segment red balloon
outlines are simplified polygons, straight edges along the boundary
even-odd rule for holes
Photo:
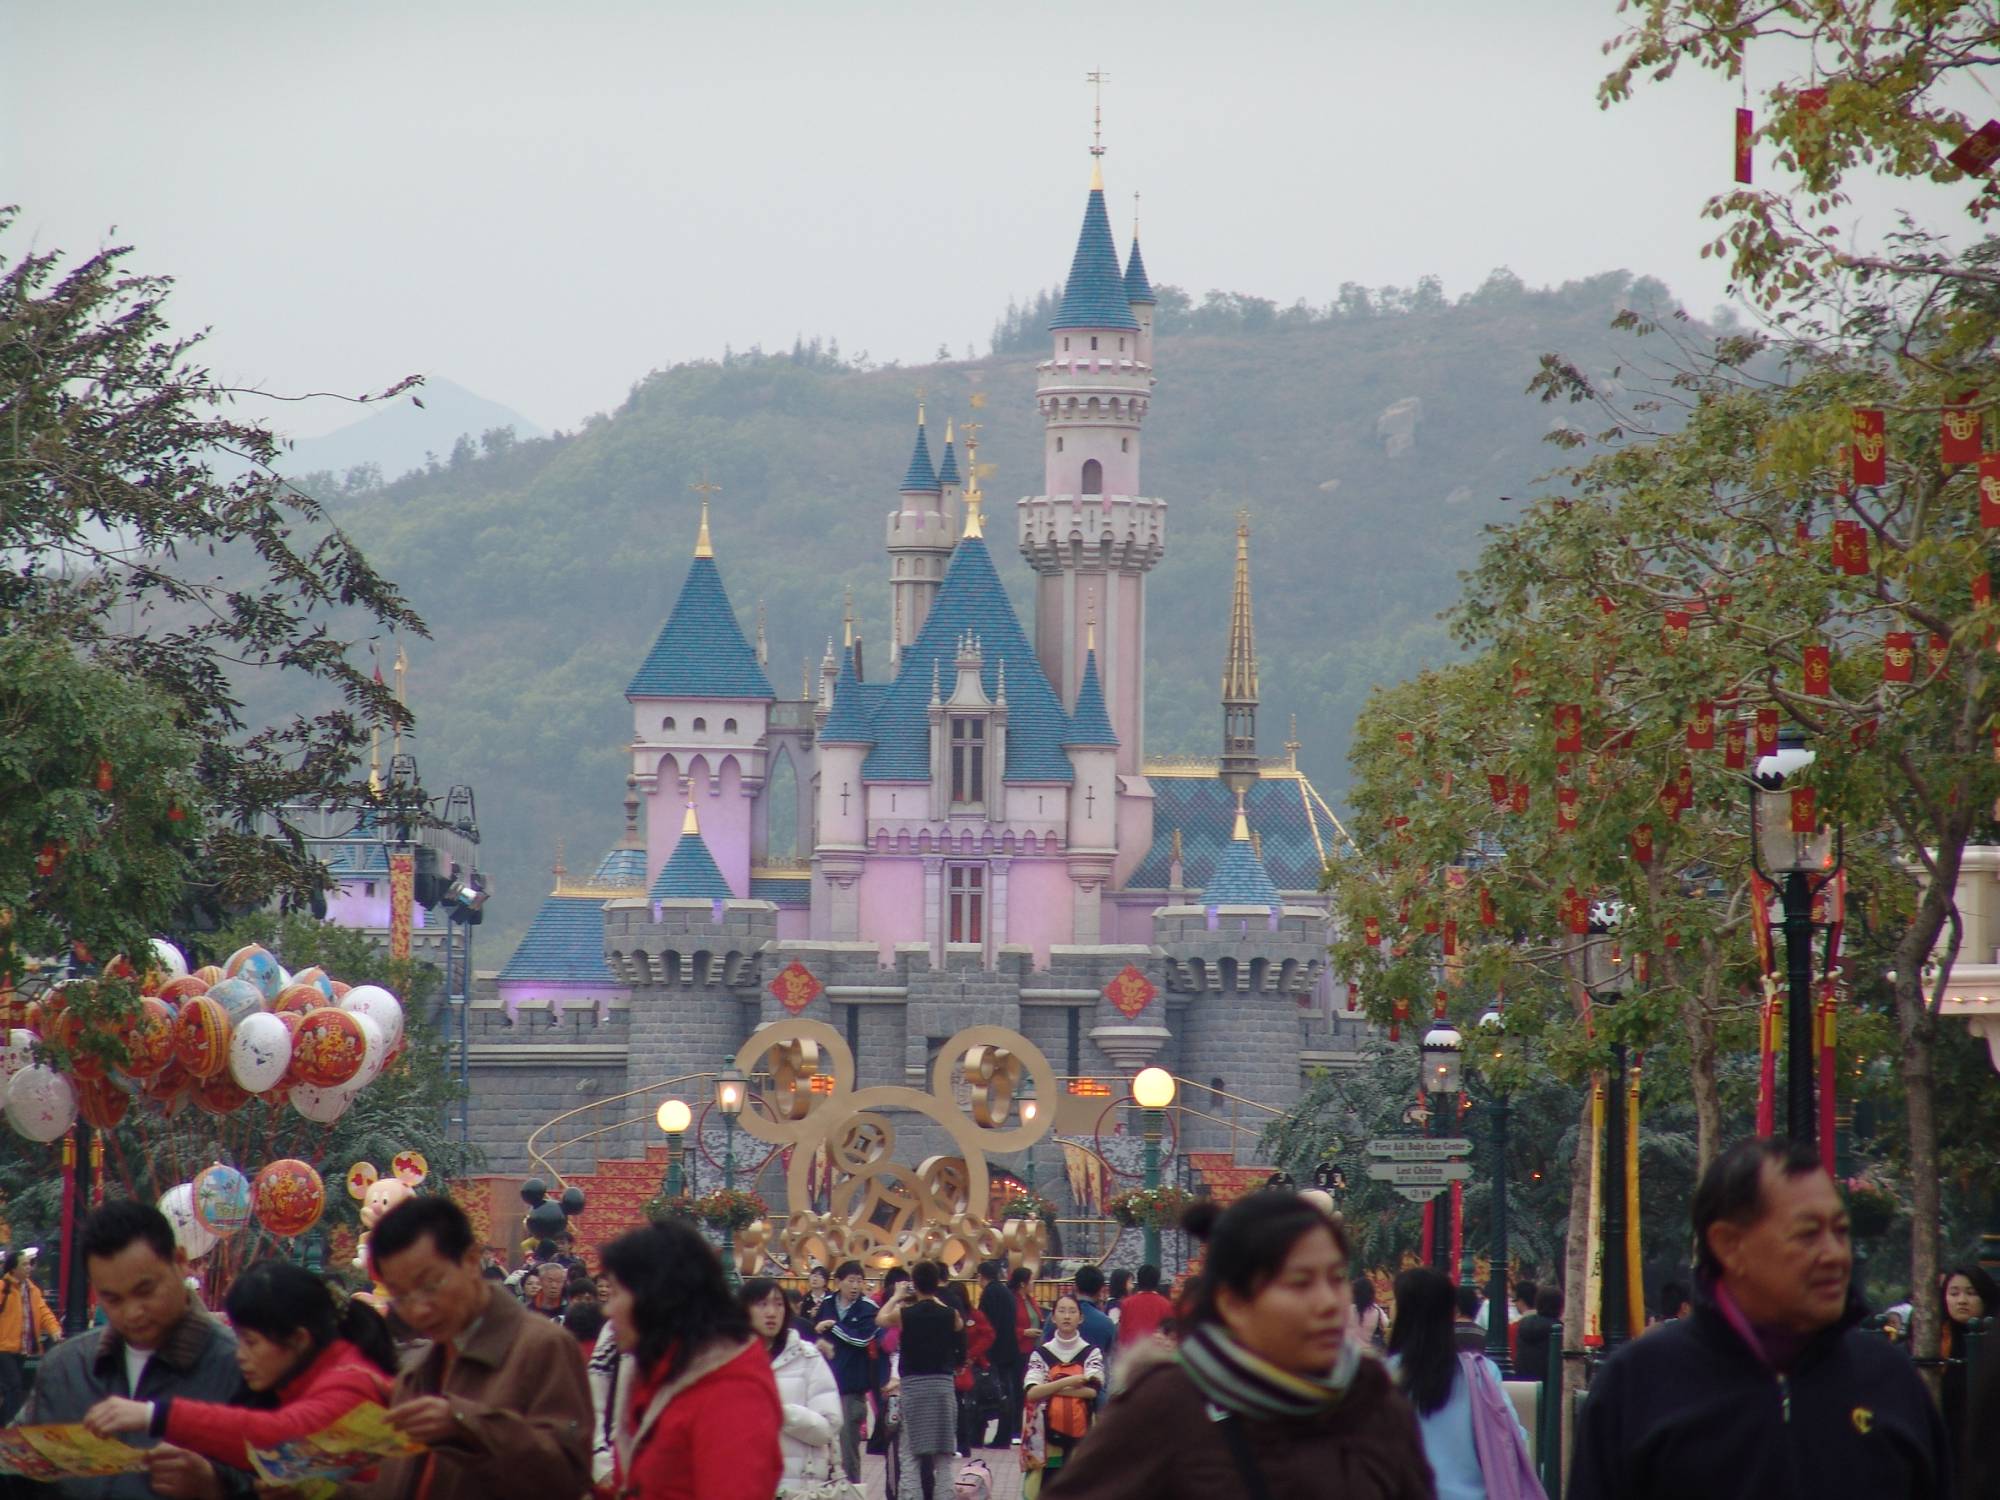
[[[269,1164],[258,1173],[252,1185],[252,1204],[259,1223],[272,1234],[287,1237],[302,1233],[319,1221],[325,1205],[325,1190],[319,1175],[308,1163],[295,1159],[283,1159]]]
[[[174,1040],[175,1014],[173,1008],[161,999],[149,996],[141,999],[139,1013],[126,1038],[127,1060],[124,1071],[129,1077],[140,1080],[154,1079],[174,1061]]]
[[[366,1048],[366,1036],[356,1015],[329,1006],[307,1013],[294,1036],[290,1074],[297,1082],[320,1088],[336,1088],[352,1080],[361,1068]]]
[[[248,1102],[252,1096],[234,1081],[226,1069],[215,1076],[194,1084],[192,1096],[197,1106],[211,1115],[224,1116],[231,1114]]]
[[[206,993],[209,987],[206,981],[195,975],[189,975],[167,981],[158,991],[158,998],[171,1002],[179,1002],[189,997]]]
[[[205,990],[212,987],[226,977],[221,967],[211,964],[195,970],[191,976],[200,980]]]
[[[174,1047],[176,1059],[192,1078],[198,1080],[210,1078],[227,1068],[231,1027],[227,1013],[219,1003],[205,995],[188,998],[182,1005],[175,1022]]]
[[[54,1013],[49,1020],[50,1030],[44,1034],[48,1044],[67,1055],[70,1073],[79,1081],[102,1081],[106,1075],[105,1064],[100,1057],[82,1050],[80,1045],[84,1032],[82,1021],[74,1012],[65,1009]]]
[[[108,1080],[84,1080],[77,1085],[78,1116],[87,1124],[98,1129],[112,1129],[120,1123],[129,1109],[130,1098],[124,1091]]]
[[[304,1014],[314,1009],[325,1007],[327,1003],[327,995],[314,984],[295,982],[282,990],[269,1003],[268,1007],[272,1012]]]

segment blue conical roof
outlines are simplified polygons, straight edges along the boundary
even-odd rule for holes
[[[1157,304],[1145,267],[1138,238],[1135,232],[1124,278],[1125,295],[1129,304]]]
[[[656,878],[649,894],[651,901],[678,900],[726,900],[734,896],[699,831],[691,828],[682,833],[670,857]]]
[[[905,493],[916,492],[929,493],[940,491],[940,483],[929,452],[924,422],[918,422],[911,460],[899,490]]]
[[[1068,719],[1020,625],[982,537],[962,538],[916,640],[900,654],[897,673],[872,720],[873,748],[862,769],[869,781],[923,781],[929,779],[929,710],[934,673],[947,687],[956,680],[956,659],[961,639],[969,634],[979,639],[983,656],[981,683],[988,697],[997,699],[1003,661],[1008,712],[1005,760],[997,772],[1008,781],[1072,782],[1075,774],[1061,747],[1069,735]]]
[[[1131,311],[1119,264],[1102,186],[1091,187],[1084,218],[1063,298],[1050,330],[1085,328],[1137,330],[1139,326]]]
[[[943,456],[937,472],[937,482],[939,487],[963,484],[957,463],[953,441],[948,438],[943,449]]]
[[[1260,907],[1271,911],[1281,904],[1278,891],[1243,823],[1239,822],[1235,836],[1226,848],[1202,897],[1202,905],[1209,907],[1232,906]]]
[[[695,557],[665,626],[625,691],[627,697],[711,697],[773,700],[775,695],[739,625],[712,556]]]
[[[1071,747],[1116,748],[1119,742],[1108,718],[1100,682],[1095,651],[1087,651],[1084,674],[1071,715],[1072,727],[1064,742]]]
[[[845,649],[840,671],[835,683],[832,705],[827,720],[816,736],[820,743],[873,744],[873,736],[869,727],[870,710],[855,670],[854,648],[850,645]]]

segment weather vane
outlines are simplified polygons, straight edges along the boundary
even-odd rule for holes
[[[1090,153],[1095,157],[1101,157],[1105,151],[1101,141],[1102,110],[1101,112],[1102,85],[1110,81],[1108,73],[1100,69],[1095,69],[1086,74],[1086,82],[1093,87],[1094,97],[1093,124],[1093,145]]]

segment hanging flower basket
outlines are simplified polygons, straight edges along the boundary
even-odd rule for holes
[[[760,1195],[740,1189],[723,1188],[709,1192],[694,1200],[691,1206],[695,1217],[710,1228],[732,1232],[746,1227],[766,1215],[769,1209]]]
[[[1017,1219],[1036,1219],[1053,1227],[1057,1214],[1056,1205],[1038,1194],[1024,1191],[1013,1196],[1003,1205],[1000,1216],[1002,1220]]]
[[[670,1198],[663,1192],[644,1204],[641,1211],[645,1219],[650,1222],[676,1220],[691,1224],[698,1224],[702,1222],[694,1207],[694,1200],[685,1192]]]
[[[1195,1195],[1176,1187],[1130,1189],[1111,1199],[1106,1206],[1107,1212],[1122,1226],[1152,1229],[1170,1229],[1178,1227],[1182,1215],[1195,1201]]]
[[[1878,1182],[1864,1178],[1850,1179],[1847,1188],[1847,1199],[1852,1233],[1859,1238],[1871,1238],[1887,1231],[1901,1211],[1901,1205],[1893,1194]]]

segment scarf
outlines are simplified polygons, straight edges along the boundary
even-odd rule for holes
[[[1313,1417],[1332,1410],[1342,1401],[1363,1356],[1353,1343],[1344,1340],[1334,1368],[1323,1377],[1302,1376],[1279,1368],[1235,1342],[1219,1325],[1202,1323],[1182,1340],[1176,1357],[1195,1385],[1211,1405],[1243,1417],[1290,1419]]]

